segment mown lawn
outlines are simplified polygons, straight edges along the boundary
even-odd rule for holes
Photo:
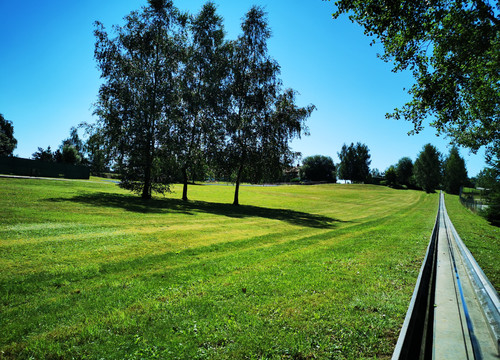
[[[240,207],[231,206],[233,186],[190,186],[190,203],[179,201],[181,187],[174,187],[175,193],[146,202],[109,183],[0,179],[0,358],[37,359],[345,359],[390,358],[409,303],[437,213],[438,195],[373,186],[343,185],[262,187],[241,187]]]
[[[487,220],[469,210],[461,204],[458,196],[447,194],[445,198],[448,214],[458,233],[496,290],[500,292],[500,228],[489,224]]]

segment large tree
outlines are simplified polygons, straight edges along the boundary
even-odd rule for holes
[[[95,33],[96,38],[95,55],[104,82],[101,86],[95,112],[98,116],[102,133],[121,167],[122,187],[141,193],[142,198],[149,199],[153,191],[163,192],[168,190],[169,180],[167,173],[162,168],[170,154],[168,147],[171,139],[171,128],[179,107],[178,80],[186,16],[179,13],[170,0],[149,0],[149,5],[128,15],[123,26],[115,26],[116,37],[110,38],[101,23],[97,22]]]
[[[381,56],[383,60],[393,63],[395,72],[408,69],[413,72],[415,82],[408,92],[412,99],[400,109],[396,109],[389,117],[403,118],[414,123],[414,133],[422,130],[425,119],[432,118],[431,125],[439,132],[448,135],[454,143],[467,147],[475,151],[485,145],[491,150],[500,144],[500,45],[500,2],[481,0],[463,1],[459,0],[405,1],[371,0],[339,0],[335,2],[338,10],[332,15],[336,18],[344,13],[349,14],[349,18],[364,27],[366,33],[382,43],[384,52]]]
[[[445,191],[451,194],[459,194],[461,186],[465,186],[468,180],[467,172],[464,159],[460,155],[457,147],[453,146],[450,151],[448,156],[444,163],[444,167],[443,172],[444,178],[443,180]]]
[[[315,109],[314,105],[310,105],[303,107],[296,105],[296,92],[292,89],[286,89],[286,91],[280,92],[271,110],[271,114],[265,117],[262,127],[262,134],[259,152],[249,168],[254,175],[253,180],[255,182],[263,181],[274,182],[281,178],[285,169],[289,168],[292,164],[301,154],[293,151],[290,146],[290,141],[295,138],[300,138],[302,134],[308,134],[308,129],[305,123]]]
[[[303,160],[303,164],[300,169],[300,177],[302,180],[313,181],[319,181],[336,182],[336,168],[331,157],[320,155],[316,155],[307,157]]]
[[[109,154],[108,148],[105,142],[105,137],[100,133],[100,129],[94,126],[85,125],[88,137],[84,144],[84,150],[87,156],[88,162],[90,169],[91,173],[95,176],[103,176],[103,174],[110,171],[110,166],[111,160]]]
[[[369,166],[371,163],[369,151],[367,145],[358,142],[356,145],[352,142],[348,147],[345,143],[338,154],[340,161],[338,172],[340,178],[344,180],[351,180],[352,182],[359,183],[367,181],[370,171]]]
[[[0,116],[0,156],[12,156],[13,152],[17,145],[17,141],[14,137],[14,129],[11,121],[5,119],[1,113]]]
[[[408,157],[404,157],[400,159],[395,167],[396,172],[397,176],[397,182],[402,185],[406,185],[407,187],[411,185],[411,180],[413,173],[413,164],[412,160]]]
[[[243,34],[232,44],[231,71],[229,87],[230,99],[225,126],[225,150],[219,158],[219,162],[225,170],[233,173],[236,186],[233,204],[239,205],[239,187],[244,174],[254,181],[265,176],[271,170],[280,169],[282,164],[289,165],[294,156],[289,147],[289,140],[299,136],[305,130],[304,123],[314,109],[312,105],[302,108],[295,105],[295,94],[294,90],[280,91],[279,66],[269,55],[267,49],[267,42],[271,34],[265,13],[262,8],[254,6],[248,12],[242,22]]]
[[[385,176],[384,176],[388,186],[395,187],[398,183],[398,176],[396,167],[393,165],[391,165],[385,172]]]
[[[426,144],[423,148],[416,160],[414,166],[414,173],[417,186],[429,193],[431,193],[438,189],[441,181],[441,155],[437,149],[431,144]]]
[[[188,175],[195,176],[195,169],[206,162],[206,155],[211,153],[213,148],[217,146],[221,128],[220,121],[222,104],[227,97],[225,93],[225,81],[228,72],[227,47],[224,38],[224,31],[221,17],[216,12],[216,6],[211,2],[207,2],[198,15],[192,18],[189,28],[190,32],[190,44],[186,48],[183,69],[180,82],[181,92],[181,113],[175,122],[173,140],[175,144],[175,151],[182,175],[183,181],[183,190],[182,199],[187,201]]]

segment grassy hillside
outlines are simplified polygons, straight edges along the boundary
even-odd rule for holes
[[[343,359],[390,358],[409,303],[437,212],[438,195],[412,191],[398,191],[382,187],[351,185],[243,187],[240,194],[241,207],[232,207],[232,186],[191,186],[189,192],[192,201],[186,204],[179,200],[181,188],[167,197],[145,202],[109,183],[0,179],[0,358],[171,359]]]

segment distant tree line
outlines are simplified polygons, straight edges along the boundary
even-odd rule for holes
[[[431,144],[426,144],[418,155],[414,164],[410,158],[406,157],[401,158],[398,163],[389,167],[385,172],[385,178],[387,186],[396,187],[403,187],[417,189],[421,189],[427,192],[433,192],[438,189],[442,189],[451,194],[458,194],[462,186],[470,185],[470,181],[468,178],[464,160],[460,155],[457,147],[452,147],[449,154],[446,158]]]
[[[442,189],[452,194],[458,194],[461,187],[470,184],[464,160],[460,155],[457,147],[452,147],[449,154],[445,159],[432,144],[426,144],[418,155],[415,163],[408,157],[401,158],[397,164],[389,166],[383,174],[377,169],[370,169],[371,157],[367,145],[359,143],[344,144],[338,154],[341,163],[335,165],[330,157],[319,155],[306,157],[300,170],[300,180],[305,181],[315,181],[336,182],[338,178],[356,183],[382,183],[392,187],[418,189],[433,193],[436,189]]]
[[[61,145],[54,152],[49,145],[46,150],[38,146],[38,150],[31,155],[34,160],[39,160],[49,162],[65,163],[73,165],[89,165],[89,161],[85,156],[85,147],[84,143],[79,137],[77,129],[73,127],[70,131],[70,137],[62,141]]]

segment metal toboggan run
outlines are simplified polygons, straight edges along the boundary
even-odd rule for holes
[[[441,192],[437,218],[426,254],[400,335],[392,357],[393,360],[406,359],[434,359],[438,360],[485,359],[500,359],[500,300],[498,294],[476,262],[457,233],[447,214],[443,196]]]

